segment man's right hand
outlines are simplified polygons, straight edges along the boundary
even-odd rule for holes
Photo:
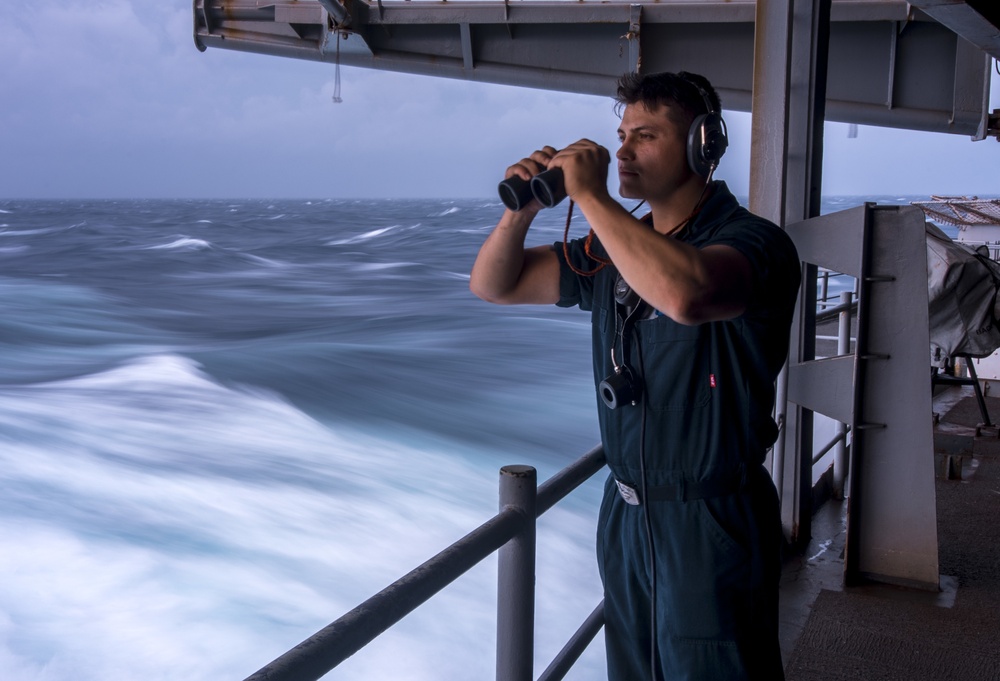
[[[490,302],[501,304],[551,304],[559,301],[559,264],[556,254],[548,244],[525,249],[524,242],[532,221],[543,205],[533,198],[524,208],[516,212],[507,209],[479,251],[470,276],[470,289],[477,296]],[[508,168],[504,179],[517,176],[526,181],[548,168],[548,164],[557,152],[555,148],[546,146]]]

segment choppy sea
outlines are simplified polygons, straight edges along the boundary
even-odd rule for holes
[[[492,200],[104,200],[0,201],[0,678],[9,681],[205,680],[242,679],[461,537],[496,513],[498,469],[508,463],[532,464],[544,480],[598,443],[587,314],[553,307],[492,307],[468,293],[468,270],[502,207]],[[483,679],[494,674],[496,576],[493,558],[480,565],[328,676],[332,679]],[[543,517],[539,526],[536,673],[544,667],[601,598],[593,547],[600,482],[595,479]],[[544,211],[530,236],[533,244],[561,239],[565,211]],[[597,642],[568,678],[604,679],[603,647]],[[827,212],[871,200],[904,204],[908,197],[839,197],[825,201]]]

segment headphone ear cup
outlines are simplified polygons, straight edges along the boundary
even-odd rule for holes
[[[711,112],[694,118],[688,134],[687,148],[688,164],[692,171],[701,176],[707,177],[714,166],[718,163],[728,147],[728,139],[726,127],[723,118],[717,113]]]

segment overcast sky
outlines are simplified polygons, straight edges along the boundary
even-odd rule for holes
[[[342,104],[333,104],[334,66],[214,49],[199,53],[192,42],[192,0],[1,0],[0,15],[0,198],[110,197],[291,197],[330,198],[433,197],[454,198],[492,196],[505,167],[541,144],[563,145],[584,136],[614,148],[617,122],[608,99],[349,68],[342,68]],[[826,130],[824,194],[1000,194],[1000,144],[992,140],[972,143],[968,137],[861,127],[856,138],[849,139],[847,124],[829,123]],[[737,193],[746,194],[749,169],[749,114],[725,112],[733,144],[718,173]],[[1000,98],[994,87],[991,108],[1000,108]]]

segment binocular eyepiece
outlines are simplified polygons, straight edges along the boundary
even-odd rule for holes
[[[506,207],[515,212],[521,210],[534,198],[546,208],[553,207],[562,201],[566,196],[563,171],[559,168],[552,168],[535,175],[530,181],[526,181],[516,175],[506,179],[499,184],[498,192],[502,201]]]

